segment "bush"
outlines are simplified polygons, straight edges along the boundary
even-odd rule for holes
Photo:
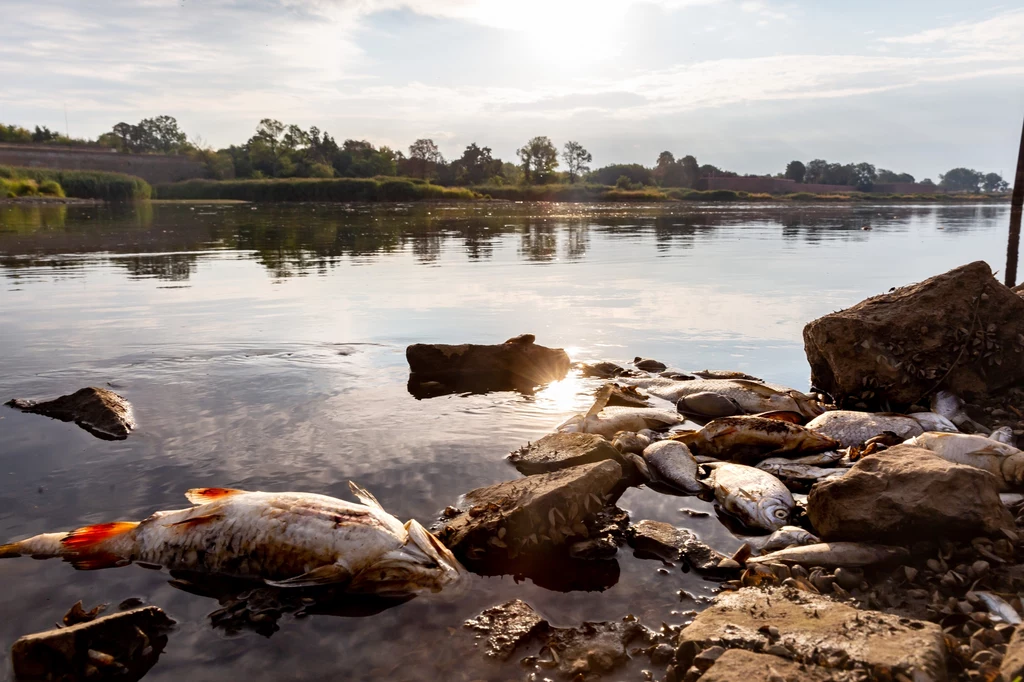
[[[209,180],[190,180],[182,182],[157,185],[154,191],[159,199],[207,200],[212,199],[228,199],[258,202],[289,202],[293,201],[330,202],[412,201],[425,199],[456,200],[474,199],[476,195],[473,191],[462,188],[447,188],[426,183],[417,183],[405,178],[288,178],[290,179],[217,181]]]
[[[38,183],[45,183],[49,181],[59,184],[65,194],[70,197],[111,201],[125,201],[149,198],[152,192],[150,185],[140,178],[126,174],[92,171],[57,170],[13,167],[0,167],[0,177],[32,180]]]
[[[39,186],[39,190],[40,194],[58,197],[65,197],[66,195],[60,184],[53,180],[48,180],[43,182]]]

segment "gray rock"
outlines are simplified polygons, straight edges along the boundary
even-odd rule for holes
[[[470,560],[501,557],[515,558],[519,555],[560,546],[568,540],[589,537],[590,533],[583,521],[600,511],[617,497],[623,470],[616,461],[605,460],[592,463],[496,484],[471,491],[465,497],[465,512],[445,521],[438,536],[452,550]]]
[[[107,440],[124,440],[136,425],[131,406],[126,399],[107,389],[96,387],[88,387],[52,400],[39,402],[31,400],[19,399],[10,400],[6,405],[25,412],[44,415],[62,421],[75,423],[96,437]]]
[[[609,673],[623,666],[630,659],[625,648],[633,641],[648,634],[647,629],[635,621],[611,623],[606,622],[596,623],[587,622],[576,628],[554,629],[546,644],[547,649],[556,653],[558,672],[564,677],[572,679],[587,679]]]
[[[647,358],[635,357],[633,363],[638,369],[650,372],[661,372],[668,368],[667,366],[659,361]]]
[[[548,628],[548,623],[527,604],[518,598],[500,605],[486,609],[476,617],[465,622],[464,626],[482,633],[487,639],[487,656],[501,660],[507,660],[515,649],[535,635]]]
[[[677,660],[713,645],[761,652],[773,647],[790,652],[794,659],[814,662],[833,659],[833,667],[860,668],[888,676],[898,672],[914,680],[939,682],[946,679],[946,649],[942,631],[938,625],[871,611],[863,611],[819,595],[790,588],[745,588],[720,595],[715,604],[701,613],[680,634]],[[771,637],[768,630],[773,626],[778,629],[778,637]],[[763,676],[746,679],[768,679]]]
[[[841,540],[902,544],[932,539],[970,538],[1014,529],[1013,517],[999,499],[1000,482],[990,473],[973,467],[953,464],[922,448],[906,445],[899,445],[862,459],[843,477],[821,481],[811,489],[808,500],[808,515],[812,525],[824,541]]]
[[[410,368],[410,390],[416,393],[415,388],[431,382],[438,382],[454,390],[529,390],[536,386],[563,378],[569,370],[570,360],[565,350],[545,347],[534,343],[528,334],[502,344],[492,345],[465,344],[459,345],[435,344],[414,344],[407,347],[406,355]]]
[[[528,475],[547,473],[566,468],[611,459],[623,465],[622,454],[602,437],[594,434],[574,433],[552,433],[511,453],[507,458],[519,472]]]
[[[726,652],[717,658],[711,668],[700,678],[702,682],[857,682],[866,679],[863,674],[853,671],[842,671],[807,663],[799,663],[778,656],[752,652],[740,649],[733,649]]]
[[[628,543],[639,553],[651,555],[669,562],[684,560],[688,566],[699,573],[708,574],[720,574],[729,572],[728,567],[722,567],[721,562],[727,558],[699,540],[693,532],[673,526],[667,523],[648,520],[643,520],[630,527]]]

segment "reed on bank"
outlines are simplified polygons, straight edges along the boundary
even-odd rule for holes
[[[31,180],[41,187],[51,182],[59,185],[67,197],[110,201],[126,201],[150,198],[152,190],[149,184],[139,177],[125,174],[107,172],[47,169],[0,166],[0,178],[10,181]]]
[[[354,202],[437,200],[469,200],[478,198],[478,194],[468,188],[450,188],[405,178],[299,178],[256,180],[190,180],[176,183],[160,184],[155,187],[155,199],[198,199],[203,200],[228,199],[258,202]]]

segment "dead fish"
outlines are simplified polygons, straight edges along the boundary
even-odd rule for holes
[[[643,407],[649,406],[648,400],[648,396],[640,393],[636,387],[630,386],[622,386],[612,383],[609,398],[607,405],[612,406]],[[595,392],[595,396],[599,394],[601,389]]]
[[[632,463],[642,478],[646,481],[651,481],[653,476],[646,462],[643,457],[634,453],[624,453],[627,460]]]
[[[633,432],[627,432],[623,431],[616,434],[611,444],[621,453],[629,453],[640,454],[651,444],[649,438]]]
[[[663,440],[648,446],[643,452],[643,457],[646,462],[654,480],[671,486],[683,492],[694,494],[702,491],[704,487],[697,479],[697,463],[687,446],[682,443],[670,440]]]
[[[934,412],[920,412],[907,415],[914,419],[921,427],[926,432],[943,432],[958,433],[959,431],[955,424],[945,417]]]
[[[940,390],[931,397],[930,406],[932,411],[944,417],[960,428],[967,427],[984,434],[989,434],[989,429],[971,419],[964,409],[965,402],[959,397],[947,390]]]
[[[740,538],[750,545],[756,554],[765,554],[791,547],[809,545],[819,543],[820,539],[808,531],[797,526],[785,526],[767,536],[754,536]]]
[[[754,416],[788,422],[800,425],[804,425],[807,420],[803,415],[797,412],[780,410],[774,410],[776,411],[771,411],[759,413]]]
[[[745,415],[716,419],[710,422],[695,434],[679,438],[697,453],[727,460],[749,463],[758,461],[770,455],[777,455],[818,452],[837,448],[837,442],[828,436],[788,422]]]
[[[613,407],[606,407],[612,391],[612,385],[608,384],[599,391],[594,404],[585,415],[575,415],[558,426],[557,431],[567,433],[593,433],[611,439],[620,431],[636,432],[651,428],[664,428],[683,422],[682,416],[673,411],[655,408]]]
[[[791,547],[748,559],[746,563],[772,563],[797,564],[807,567],[819,566],[829,568],[858,568],[909,559],[909,553],[906,548],[853,542],[827,542],[803,546]]]
[[[1012,428],[1008,426],[1003,426],[993,430],[988,437],[997,442],[1013,446],[1016,445],[1017,440]]]
[[[907,416],[883,413],[873,413],[844,410],[833,410],[825,413],[811,420],[805,427],[811,430],[826,435],[836,440],[841,448],[863,445],[868,439],[891,430],[903,440],[925,432],[917,421]]]
[[[688,396],[684,396],[679,399],[676,406],[678,411],[684,414],[705,417],[720,417],[744,414],[745,412],[735,400],[727,396],[709,392],[700,392]]]
[[[602,361],[594,364],[580,363],[579,366],[583,377],[613,378],[629,372],[622,367],[614,363],[606,361]]]
[[[810,418],[820,414],[823,409],[816,398],[790,388],[742,379],[699,379],[688,381],[676,381],[662,377],[651,377],[636,379],[621,379],[622,383],[639,387],[658,397],[675,402],[683,398],[699,393],[713,393],[732,400],[740,406],[744,413],[751,414],[777,410],[796,411]]]
[[[801,457],[787,458],[787,461],[793,464],[798,464],[824,467],[837,466],[845,456],[845,452],[838,450],[829,450],[812,454]]]
[[[1002,598],[997,595],[990,592],[982,591],[974,592],[985,606],[989,614],[1006,623],[1017,625],[1022,622],[1020,614],[1007,602]]]
[[[814,481],[843,476],[848,470],[840,468],[824,468],[801,464],[796,464],[781,458],[773,458],[757,463],[756,468],[769,473],[778,478],[801,481]]]
[[[738,371],[726,370],[712,370],[706,369],[692,372],[696,376],[706,379],[737,379],[754,381],[763,383],[762,379]]]
[[[261,579],[280,588],[335,584],[353,592],[395,595],[438,590],[461,579],[466,572],[448,549],[414,519],[404,524],[386,512],[371,494],[351,482],[349,486],[362,505],[318,494],[251,492],[221,488],[190,489],[185,495],[195,506],[179,510],[157,512],[141,522],[120,522],[91,525],[66,533],[51,533],[0,546],[0,558],[30,555],[36,558],[61,557],[79,569],[99,569],[139,562],[171,569]]]
[[[1006,488],[1024,483],[1024,452],[1010,445],[998,442],[981,435],[942,433],[926,433],[908,440],[906,444],[921,447],[929,450],[945,460],[986,470],[995,475]]]
[[[1024,494],[1018,493],[1000,493],[999,496],[1002,503],[1008,507],[1014,507],[1024,502]]]
[[[733,463],[714,464],[710,482],[714,489],[716,499],[724,511],[737,518],[747,527],[771,531],[775,531],[786,525],[789,520],[795,503],[792,495],[783,483],[773,476],[756,468]]]

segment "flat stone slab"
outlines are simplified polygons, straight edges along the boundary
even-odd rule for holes
[[[486,609],[474,618],[466,621],[464,626],[477,631],[486,637],[487,656],[501,660],[507,660],[518,647],[533,636],[548,627],[548,623],[531,607],[521,600],[515,599],[500,605]]]
[[[694,533],[686,529],[679,528],[667,523],[648,520],[642,520],[629,528],[628,543],[639,553],[651,555],[669,562],[683,560],[694,570],[700,573],[720,574],[719,563],[726,557],[700,541]]]
[[[740,649],[733,649],[722,654],[701,678],[701,682],[758,682],[762,681],[785,682],[858,682],[868,679],[863,672],[835,670],[812,664],[800,663],[776,656],[756,653]]]
[[[711,646],[718,646],[779,654],[798,662],[821,664],[827,662],[834,668],[898,672],[914,680],[943,682],[946,678],[946,649],[941,628],[937,625],[873,611],[860,610],[822,596],[790,588],[745,588],[720,595],[714,604],[695,618],[692,624],[680,631],[679,650],[702,650]]]
[[[453,345],[445,344],[414,344],[407,347],[406,354],[411,373],[410,386],[432,381],[455,387],[467,387],[471,390],[529,390],[538,385],[564,378],[570,367],[569,355],[562,349],[550,348],[535,344],[531,335],[524,335],[500,344],[490,345],[468,344]]]
[[[70,394],[46,401],[38,401],[23,399],[15,399],[8,401],[6,405],[22,411],[50,417],[62,421],[75,423],[96,437],[107,440],[124,440],[136,425],[130,403],[126,399],[107,389],[96,387],[87,387]]]
[[[622,456],[617,449],[601,436],[593,434],[577,433],[552,433],[511,453],[507,458],[519,472],[528,475],[540,474],[604,460],[613,460],[622,464]]]
[[[447,521],[438,533],[441,540],[455,552],[471,560],[504,556],[514,558],[522,554],[550,549],[561,545],[571,538],[586,538],[590,534],[584,521],[613,501],[623,476],[622,468],[616,461],[604,460],[597,462],[500,483],[471,491],[465,497],[466,511]]]

